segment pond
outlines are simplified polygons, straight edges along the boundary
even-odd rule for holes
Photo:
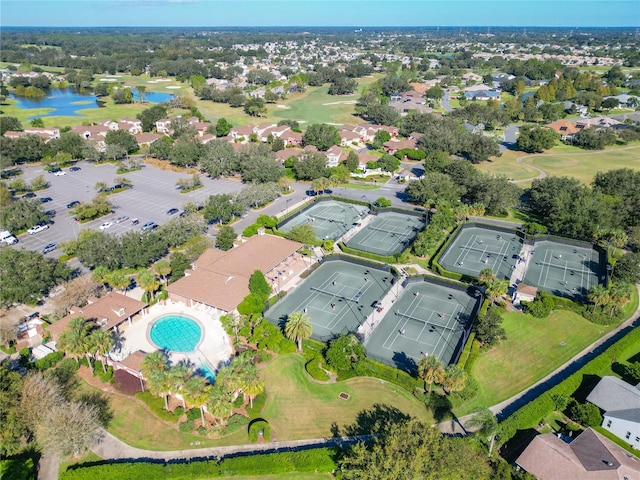
[[[29,118],[56,116],[82,116],[78,111],[81,110],[99,108],[99,104],[96,96],[92,94],[82,94],[71,88],[62,90],[56,89],[52,89],[47,92],[47,96],[40,98],[34,98],[20,97],[10,94],[10,97],[14,99],[18,107],[25,110],[40,109],[44,108],[53,110],[45,114],[33,116]]]
[[[52,89],[47,92],[47,96],[40,98],[34,98],[20,97],[10,94],[10,97],[15,100],[18,107],[25,110],[40,109],[54,109],[46,114],[29,117],[29,119],[41,117],[62,116],[83,116],[79,111],[89,109],[102,108],[100,102],[96,96],[90,93],[86,94],[77,92],[76,88],[68,88],[63,90],[56,89]],[[173,94],[161,92],[146,92],[144,96],[146,102],[153,103],[161,103],[170,101],[173,97]],[[138,92],[133,88],[133,94],[134,100],[138,101]]]

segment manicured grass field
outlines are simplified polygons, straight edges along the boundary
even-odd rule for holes
[[[534,165],[544,170],[550,175],[560,176],[565,175],[574,177],[586,184],[591,184],[596,173],[622,168],[629,168],[640,171],[640,145],[636,144],[632,146],[612,148],[596,152],[583,151],[558,154],[553,153],[525,158],[523,162]]]
[[[524,152],[509,150],[505,150],[500,157],[493,157],[490,161],[481,163],[476,166],[479,170],[496,175],[504,175],[513,180],[518,181],[537,177],[540,173],[524,163],[519,163],[516,158],[523,156]]]
[[[480,385],[478,396],[467,404],[461,406],[456,413],[460,416],[471,412],[481,407],[489,407],[506,399],[530,386],[578,353],[610,330],[614,326],[597,325],[572,312],[560,310],[553,312],[547,319],[539,319],[517,312],[507,312],[503,314],[503,327],[507,334],[507,339],[496,348],[480,356],[475,365],[472,373]]]
[[[524,152],[508,150],[502,153],[502,157],[495,157],[488,161],[475,166],[480,170],[488,173],[505,175],[513,180],[518,181],[521,186],[525,187],[532,183],[523,180],[537,178],[540,174],[532,165],[545,171],[547,175],[575,177],[585,184],[590,184],[596,173],[621,168],[629,168],[640,170],[640,145],[637,141],[625,146],[612,146],[600,151],[590,151],[567,145],[559,145],[543,154],[528,155]],[[517,158],[522,158],[519,163]]]
[[[404,389],[378,379],[361,377],[333,384],[319,384],[310,380],[304,369],[304,358],[298,355],[287,355],[276,359],[269,364],[265,370],[266,389],[268,398],[262,417],[270,422],[272,435],[279,440],[290,440],[308,438],[319,438],[331,435],[331,426],[334,422],[340,427],[354,423],[358,413],[377,404],[385,404],[393,406],[408,414],[432,422],[432,418],[424,405]],[[349,393],[350,397],[347,401],[338,397],[341,392]]]
[[[234,480],[310,480],[333,479],[335,477],[329,473],[320,473],[293,472],[287,473],[269,475],[251,476],[232,476],[218,477],[221,478],[231,478]]]

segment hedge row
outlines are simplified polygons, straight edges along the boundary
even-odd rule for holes
[[[365,258],[377,261],[384,263],[397,263],[397,258],[393,256],[385,256],[363,251],[354,249],[347,246],[342,242],[339,242],[338,245],[341,251],[348,254]],[[398,257],[402,256],[402,253]]]
[[[358,376],[368,376],[384,380],[399,386],[412,393],[417,388],[422,389],[424,386],[424,382],[418,378],[412,376],[408,373],[373,360],[368,357],[358,362],[356,369],[348,372],[339,371],[339,381],[343,381]]]
[[[471,353],[473,343],[475,336],[475,332],[471,332],[458,361],[458,366],[466,371],[465,367]]]
[[[162,397],[152,395],[149,391],[137,392],[134,396],[144,402],[156,416],[165,421],[172,422],[177,422],[179,418],[183,413],[182,407],[177,407],[174,412],[169,411],[164,408],[164,401]]]
[[[562,382],[548,390],[515,412],[500,424],[498,437],[502,444],[514,436],[517,431],[531,428],[538,424],[542,419],[555,410],[555,403],[552,399],[557,395],[564,395],[571,396],[575,394],[586,376],[601,376],[610,366],[614,362],[618,361],[618,357],[632,347],[640,343],[640,328],[635,328],[600,355],[589,362]]]
[[[337,467],[333,458],[335,454],[335,449],[329,448],[322,448],[293,452],[249,455],[223,459],[220,463],[214,460],[185,463],[171,463],[167,464],[155,463],[115,463],[85,467],[80,466],[76,469],[69,469],[60,475],[61,480],[94,480],[98,478],[102,480],[145,480],[158,478],[167,479],[181,479],[186,478],[201,479],[228,476],[280,474],[291,472],[323,472],[328,473],[334,471]]]

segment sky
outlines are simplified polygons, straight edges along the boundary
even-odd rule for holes
[[[237,26],[346,26],[365,27],[388,26],[505,26],[640,27],[640,0],[510,0],[506,1],[478,0],[281,0],[275,1],[267,0],[0,0],[0,26],[192,26],[196,27]]]

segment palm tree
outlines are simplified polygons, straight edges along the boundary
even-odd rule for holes
[[[107,353],[113,348],[115,340],[113,334],[111,330],[105,330],[95,329],[90,335],[91,341],[95,348],[96,353],[101,355],[103,360],[102,362],[103,370],[106,374],[106,365]]]
[[[165,409],[168,409],[168,403],[166,394],[168,386],[168,377],[167,372],[169,368],[168,362],[168,358],[165,352],[158,350],[146,355],[143,360],[141,369],[149,390],[153,395],[162,396],[165,402]]]
[[[429,385],[429,393],[430,395],[433,383],[441,384],[443,381],[445,372],[441,362],[435,355],[428,355],[424,354],[418,365],[418,375],[423,381]]]
[[[265,387],[265,382],[258,374],[249,379],[245,384],[243,388],[243,393],[249,397],[250,407],[253,408],[253,401],[255,397],[259,395],[264,391]]]
[[[145,292],[146,292],[148,301],[150,301],[154,298],[154,294],[157,290],[159,286],[158,280],[155,274],[148,270],[145,270],[138,273],[136,277],[136,281]]]
[[[442,384],[447,393],[450,393],[463,390],[466,384],[467,379],[467,375],[458,365],[452,364],[447,366],[445,370],[445,375]]]
[[[238,334],[239,330],[242,326],[244,323],[244,319],[239,316],[240,315],[234,314],[233,313],[228,315],[228,322],[229,326],[233,329],[236,344],[238,341]]]
[[[182,397],[183,408],[186,410],[186,402],[182,393],[185,385],[191,375],[191,370],[185,362],[181,362],[169,368],[168,374],[170,386],[170,391],[173,393],[180,393]]]
[[[147,375],[145,377],[148,389],[154,395],[163,397],[164,403],[164,407],[167,411],[169,409],[168,400],[168,396],[170,393],[172,385],[171,379],[168,370],[153,370]]]
[[[608,298],[607,306],[609,306],[610,310],[609,314],[611,317],[615,310],[625,305],[629,301],[631,293],[629,287],[623,284],[613,284],[609,290],[607,298]]]
[[[476,413],[466,424],[465,427],[476,429],[476,433],[482,438],[486,438],[489,442],[489,456],[491,456],[495,435],[497,431],[498,423],[496,418],[490,410],[485,408]]]
[[[486,268],[481,270],[478,276],[478,280],[484,285],[488,285],[494,281],[496,280],[496,276],[492,269],[490,268]]]
[[[312,332],[312,326],[310,322],[310,319],[304,312],[297,311],[290,314],[285,325],[285,336],[291,340],[296,341],[298,346],[298,352],[302,352],[302,340],[303,340],[311,336]]]
[[[131,280],[122,270],[115,270],[108,275],[106,279],[107,283],[113,288],[117,290],[122,290],[123,295],[125,291],[130,284]]]
[[[155,263],[153,267],[156,273],[162,277],[163,283],[167,284],[167,277],[172,271],[170,263],[166,260],[160,260]]]
[[[593,312],[594,314],[598,306],[604,302],[608,293],[606,288],[602,285],[597,284],[593,286],[589,291],[587,295],[588,300],[594,303]]]
[[[83,355],[86,351],[86,340],[90,329],[89,325],[84,317],[76,317],[70,321],[68,328],[60,336],[58,343],[58,347],[67,353],[77,358]],[[91,367],[91,362],[88,363]]]
[[[141,103],[144,103],[145,100],[146,86],[137,86],[136,88],[138,95],[139,99],[137,100]]]
[[[509,286],[509,280],[494,280],[487,285],[485,290],[490,299],[491,304],[498,298],[505,294],[508,290]]]
[[[233,396],[221,386],[216,384],[209,390],[209,396],[207,400],[207,408],[210,414],[215,417],[223,428],[226,424],[226,422],[233,412]]]
[[[205,426],[204,407],[208,400],[211,387],[203,377],[197,376],[192,376],[184,385],[182,394],[185,400],[190,406],[197,407],[200,409],[202,426]]]
[[[165,371],[168,369],[168,359],[167,355],[164,351],[158,350],[145,355],[142,364],[142,373],[146,376],[150,373],[156,370],[160,370]]]

